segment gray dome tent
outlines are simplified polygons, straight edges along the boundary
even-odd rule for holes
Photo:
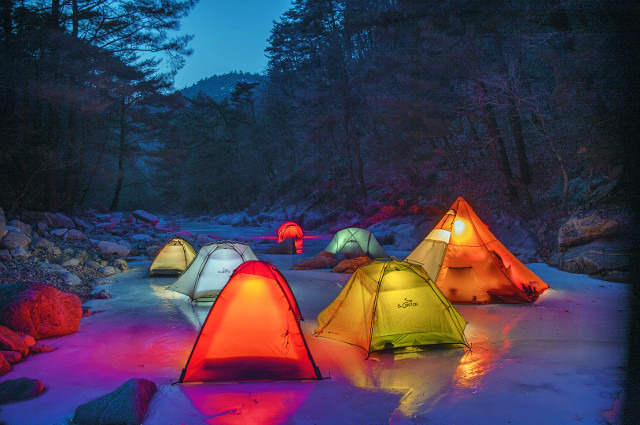
[[[189,267],[168,289],[184,294],[195,300],[210,300],[216,297],[225,286],[234,270],[245,261],[258,260],[255,254],[247,244],[230,241],[223,241],[202,246],[197,255]]]

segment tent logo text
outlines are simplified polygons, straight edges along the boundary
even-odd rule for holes
[[[400,304],[397,304],[397,308],[403,308],[414,307],[418,305],[417,303],[410,299],[407,299],[405,296],[404,301],[404,302]]]
[[[231,272],[232,271],[226,268],[224,268],[220,270],[219,269],[218,273],[223,273],[230,274]]]

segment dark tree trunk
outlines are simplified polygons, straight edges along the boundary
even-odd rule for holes
[[[528,159],[524,140],[522,123],[520,114],[516,106],[513,97],[508,97],[509,107],[509,119],[517,155],[520,174],[520,179],[524,185],[529,185],[532,181],[532,176],[530,166]]]
[[[487,90],[483,82],[478,83],[480,104],[483,114],[483,120],[497,167],[504,179],[507,186],[509,200],[514,205],[518,199],[518,193],[517,188],[514,184],[514,178],[508,158],[504,141],[501,136],[495,114],[490,103],[485,102]]]
[[[111,211],[116,211],[118,204],[124,178],[124,164],[123,166],[125,150],[126,128],[126,110],[125,99],[123,96],[121,101],[120,120],[119,145],[117,183],[110,208]]]

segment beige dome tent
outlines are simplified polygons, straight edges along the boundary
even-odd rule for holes
[[[248,244],[229,241],[222,241],[202,246],[191,265],[168,289],[184,294],[195,300],[210,300],[216,297],[225,285],[236,268],[245,261],[258,259]]]
[[[189,266],[196,256],[196,252],[190,243],[183,239],[176,237],[166,242],[157,254],[149,269],[149,274],[157,275],[162,274],[170,274],[174,275],[183,273]]]
[[[436,286],[422,267],[403,261],[375,261],[368,265],[359,267],[351,277],[335,300],[317,316],[318,326],[315,331],[316,335],[341,341],[361,347],[368,352],[392,348],[438,344],[467,344],[464,335],[464,329],[467,323]]]

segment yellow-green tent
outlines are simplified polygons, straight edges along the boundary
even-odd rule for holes
[[[196,252],[190,243],[183,239],[177,237],[170,240],[160,249],[151,265],[149,269],[149,274],[171,274],[178,275],[184,272],[189,266],[196,256]]]
[[[318,325],[315,335],[334,339],[361,347],[369,352],[391,348],[437,344],[467,344],[464,335],[464,329],[467,323],[440,291],[421,266],[404,261],[375,261],[370,264],[357,269],[336,299],[318,315]]]

